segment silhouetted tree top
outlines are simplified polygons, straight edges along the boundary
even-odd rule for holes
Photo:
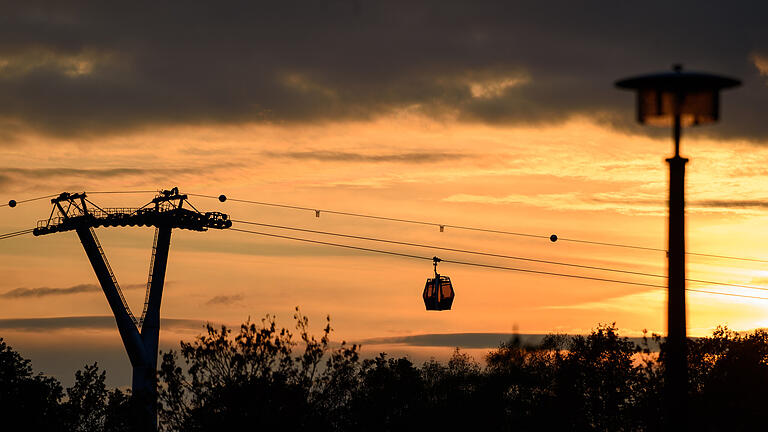
[[[190,341],[182,341],[179,350],[165,353],[158,375],[161,411],[160,428],[166,431],[202,431],[274,429],[284,431],[396,431],[420,429],[467,430],[480,426],[493,431],[575,430],[580,431],[655,431],[661,428],[664,344],[661,337],[653,335],[662,352],[651,352],[647,341],[639,345],[620,335],[615,324],[597,326],[588,336],[549,335],[537,346],[525,345],[516,337],[488,353],[484,366],[457,348],[446,363],[433,360],[417,365],[405,357],[391,357],[384,353],[362,360],[358,345],[332,344],[329,317],[319,337],[309,334],[309,320],[296,310],[293,329],[279,328],[271,315],[257,323],[247,320],[237,331],[224,327],[207,326],[204,333]],[[95,363],[75,372],[75,383],[64,391],[56,379],[33,373],[30,363],[0,340],[0,426],[1,430],[137,431],[135,420],[144,403],[118,389],[108,390],[105,384],[106,373]],[[720,326],[711,337],[689,339],[691,430],[762,430],[768,395],[763,390],[768,384],[768,332],[761,330],[741,334]]]
[[[29,360],[25,359],[8,345],[0,337],[0,420],[7,430],[61,430],[59,419],[61,413],[59,403],[63,395],[63,390],[61,384],[53,378],[34,373]]]
[[[358,357],[356,345],[349,347],[344,343],[333,351],[329,349],[330,321],[329,317],[320,339],[308,333],[308,319],[296,308],[295,329],[301,342],[296,341],[293,331],[277,328],[274,317],[268,316],[258,324],[248,321],[241,326],[237,335],[225,326],[218,328],[208,325],[205,333],[189,343],[182,342],[179,352],[164,353],[159,375],[160,381],[161,417],[171,430],[195,430],[198,426],[203,428],[272,427],[295,430],[322,422],[311,405],[323,394],[344,401],[346,397],[343,387],[351,384],[350,378],[356,376]],[[319,368],[324,357],[328,357],[323,372]],[[300,342],[304,346],[296,356],[295,349]],[[181,358],[187,366],[186,371],[178,365]]]

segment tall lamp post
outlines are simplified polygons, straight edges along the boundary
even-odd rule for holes
[[[666,411],[665,430],[686,430],[688,377],[686,345],[685,254],[685,210],[684,187],[685,165],[689,160],[680,156],[680,135],[683,126],[695,126],[716,122],[719,117],[719,90],[739,86],[739,80],[716,75],[683,71],[681,65],[674,65],[673,71],[627,78],[614,83],[618,88],[635,90],[637,94],[637,119],[639,123],[660,126],[672,126],[674,142],[674,156],[665,160],[669,163],[670,176],[668,231],[668,307],[667,324],[668,328],[665,358],[665,405]]]

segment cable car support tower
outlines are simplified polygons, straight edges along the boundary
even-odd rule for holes
[[[197,231],[205,231],[210,228],[223,229],[231,227],[232,223],[227,215],[219,212],[199,212],[187,199],[187,195],[180,194],[177,188],[161,191],[152,201],[139,208],[101,208],[87,199],[86,193],[63,193],[51,200],[53,208],[48,219],[39,221],[32,234],[37,236],[66,231],[76,231],[111,308],[123,343],[133,368],[132,396],[146,404],[142,424],[142,430],[157,430],[157,392],[156,375],[160,321],[160,309],[167,264],[172,229],[176,228]],[[94,227],[155,226],[155,232],[143,311],[139,319],[132,313],[95,233]]]

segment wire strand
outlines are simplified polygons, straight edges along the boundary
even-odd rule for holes
[[[564,266],[587,269],[613,272],[629,274],[641,276],[667,278],[663,275],[626,270],[616,269],[562,262],[507,255],[499,254],[463,249],[444,247],[433,245],[407,242],[362,236],[299,228],[232,219],[232,222],[274,228],[318,234],[370,241],[394,244],[439,250],[508,259]]]
[[[640,276],[662,278],[666,279],[666,276],[657,274],[610,268],[577,264],[515,256],[482,252],[463,249],[442,247],[440,246],[398,241],[378,238],[337,233],[293,227],[239,220],[233,220],[233,222],[251,225],[275,228],[355,239],[431,249],[493,257],[562,266],[635,275]],[[686,278],[687,281],[697,283],[744,288],[749,289],[768,291],[768,288],[755,286],[688,278]],[[0,240],[11,238],[32,233],[33,229],[27,229],[8,233],[0,234]]]
[[[86,191],[87,194],[127,194],[148,193],[156,193],[159,191],[155,190],[133,190],[129,191]]]
[[[499,254],[463,249],[444,247],[433,245],[399,241],[370,237],[353,235],[308,229],[247,221],[233,219],[232,222],[274,228],[340,237],[408,246],[424,248],[492,257],[571,267],[578,268],[643,276],[667,279],[666,275],[603,267],[593,266],[532,258]],[[691,282],[713,285],[717,285],[768,291],[768,287],[738,284],[697,279],[687,278],[685,280]]]
[[[569,274],[553,272],[549,272],[511,267],[490,265],[486,264],[444,259],[441,262],[463,265],[502,270],[521,272],[545,275],[564,277],[597,281],[612,283],[667,289],[664,285],[651,284],[636,282]],[[320,241],[297,237],[288,236],[234,228],[229,228],[229,230],[258,235],[292,240],[310,243],[344,248],[369,252],[379,253],[404,257],[432,261],[432,258],[415,255],[377,249],[360,247],[336,243]],[[768,297],[763,297],[703,290],[686,288],[686,291],[729,296],[764,300],[768,300]]]
[[[434,222],[374,215],[308,207],[304,206],[290,205],[259,201],[231,198],[227,198],[228,201],[281,208],[300,210],[371,219],[414,224],[471,231],[531,238],[550,239],[551,237],[546,235],[491,229],[460,225],[446,224]],[[666,252],[667,249],[618,243],[596,241],[563,237],[558,237],[556,241],[561,241],[593,245],[650,251],[655,252]],[[693,252],[686,252],[687,255],[754,262],[768,263],[768,260],[753,258]],[[218,199],[218,196],[188,193],[189,196]]]
[[[154,190],[136,190],[134,191],[100,191],[86,192],[89,194],[123,194],[146,193],[154,193],[158,191]],[[58,194],[52,194],[39,197],[22,200],[15,201],[16,205],[20,204],[55,197],[60,195]],[[11,202],[7,202],[0,205],[0,207],[9,207]]]
[[[434,258],[416,255],[370,248],[361,247],[336,243],[275,234],[235,228],[229,228],[229,230],[272,237],[287,239],[311,243],[338,247],[356,250],[385,254],[431,261]],[[575,278],[635,285],[653,287],[665,287],[662,285],[650,284],[638,282],[625,281],[610,279],[560,273],[510,267],[489,265],[485,264],[443,259],[442,262],[471,266],[483,267],[538,274],[568,277]]]
[[[51,198],[58,196],[58,194],[51,194],[53,195],[49,195],[33,198],[22,200],[15,201],[16,205],[23,203],[35,201],[44,199]],[[0,204],[0,207],[3,207],[10,206],[10,202],[5,202],[7,203]]]
[[[713,254],[702,253],[690,252],[686,252],[687,255],[691,255],[698,256],[715,258],[735,260],[764,263],[768,263],[768,260],[762,260],[753,258],[739,257],[728,256]]]
[[[702,290],[686,288],[686,291],[690,291],[695,292],[711,294],[722,295],[736,297],[749,298],[753,299],[768,300],[768,297],[763,297],[732,293],[720,292],[714,291]]]
[[[10,233],[1,234],[0,236],[0,240],[2,240],[32,233],[34,229],[26,229],[28,230],[24,230]]]
[[[447,224],[409,219],[389,217],[351,212],[347,212],[301,206],[232,198],[226,198],[231,201],[266,206],[316,212],[316,214],[323,213],[371,219],[439,227],[440,229],[448,228],[471,231],[531,238],[550,239],[551,237],[546,235],[491,229],[459,225]],[[561,241],[603,246],[659,252],[666,252],[666,249],[618,243],[597,241],[562,237],[558,237],[556,241]],[[686,255],[764,263],[768,263],[768,260],[754,258],[695,252],[686,252]],[[132,190],[128,191],[94,191],[86,193],[93,194],[118,194],[151,193],[158,192],[155,190]],[[17,201],[16,204],[24,203],[58,196],[58,193],[44,196]],[[218,199],[218,196],[203,194],[188,193],[189,196]],[[3,203],[0,207],[6,207],[11,203]]]
[[[325,213],[339,215],[389,221],[432,226],[440,228],[447,228],[516,236],[532,238],[548,239],[552,236],[537,234],[525,233],[483,228],[449,224],[400,218],[386,217],[382,216],[315,208],[301,206],[289,205],[241,199],[227,198],[227,200],[259,205]],[[558,237],[557,241],[564,241],[608,246],[612,246],[664,252],[665,249],[645,247],[641,246],[619,244]],[[200,194],[188,194],[191,196],[218,199],[218,197]]]
[[[512,267],[493,265],[455,260],[443,259],[442,262],[469,266],[527,273],[563,277],[590,280],[611,283],[667,289],[668,287],[661,285],[586,276],[554,272],[550,272]],[[308,239],[234,228],[229,228],[229,230],[246,233],[270,237],[299,241],[308,243],[339,247],[349,249],[390,255],[423,260],[432,261],[432,258],[416,255],[397,252],[342,244]],[[686,291],[718,295],[764,300],[768,300],[768,297],[763,297],[732,293],[685,288]],[[26,229],[0,235],[0,240],[28,234],[32,233],[34,229]],[[695,282],[706,282],[708,281],[691,280]],[[730,285],[728,284],[717,283],[721,285]]]

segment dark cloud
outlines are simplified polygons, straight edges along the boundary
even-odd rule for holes
[[[72,168],[28,168],[0,167],[0,190],[6,190],[11,188],[15,185],[36,185],[40,183],[48,183],[54,179],[66,179],[69,181],[74,178],[91,179],[116,178],[119,177],[143,177],[149,175],[157,175],[149,169],[135,168],[82,169]]]
[[[36,332],[42,332],[54,330],[71,329],[114,330],[116,326],[114,317],[105,315],[106,316],[80,316],[62,317],[28,318],[0,319],[0,329]],[[167,329],[202,329],[205,322],[201,320],[185,319],[164,318],[160,320],[162,328]]]
[[[708,208],[731,209],[764,208],[768,208],[768,200],[732,200],[720,199],[718,200],[696,200],[687,202],[686,206],[690,208]],[[655,206],[667,206],[667,200],[658,200],[638,198],[639,199],[627,199],[605,198],[599,197],[597,198],[591,198],[590,201],[600,203],[606,203],[626,205],[626,204]]]
[[[604,203],[624,205],[631,205],[654,206],[665,205],[668,201],[661,199],[655,200],[657,199],[637,198],[635,199],[631,198],[625,199],[613,197],[590,197],[589,201],[597,203]]]
[[[78,168],[54,167],[50,168],[14,168],[10,167],[0,168],[3,177],[28,180],[58,178],[63,177],[104,178],[111,178],[131,176],[164,175],[163,176],[175,174],[193,174],[198,173],[202,170],[207,170],[240,166],[237,164],[228,164],[224,165],[213,165],[205,167],[173,168],[85,168],[82,169]]]
[[[496,348],[501,344],[509,341],[517,335],[506,333],[451,333],[449,334],[426,334],[391,337],[387,337],[367,339],[361,342],[364,345],[397,344],[402,344],[410,346],[435,347],[489,348]],[[523,335],[518,335],[525,344],[537,344],[541,342],[545,335],[533,334],[527,334]]]
[[[361,342],[364,345],[377,345],[400,344],[410,346],[433,347],[489,348],[496,348],[502,343],[510,342],[515,336],[520,338],[521,343],[528,345],[536,345],[540,344],[546,335],[542,334],[521,334],[499,333],[451,333],[447,334],[426,334],[403,336],[366,339]],[[628,338],[637,344],[641,344],[643,342],[642,338]],[[651,340],[649,342],[653,349],[659,349]]]
[[[51,288],[47,287],[31,288],[18,288],[10,290],[0,295],[3,298],[14,298],[37,297],[43,297],[55,295],[61,295],[76,294],[86,292],[95,292],[100,290],[99,286],[92,284],[82,284],[64,288]]]
[[[206,305],[229,305],[240,302],[245,298],[239,294],[235,295],[225,295],[215,296],[206,302]]]
[[[703,129],[706,133],[760,139],[768,138],[768,124],[761,117],[768,109],[768,77],[760,75],[758,58],[768,57],[768,3],[757,1],[718,2],[700,0],[633,2],[539,2],[403,1],[377,2],[366,0],[308,1],[235,1],[220,3],[199,0],[159,2],[142,0],[117,4],[109,2],[32,0],[5,4],[0,19],[0,118],[51,134],[96,134],[157,125],[260,121],[285,123],[368,118],[402,107],[438,116],[449,113],[464,121],[498,123],[552,123],[580,114],[596,116],[603,122],[635,133],[642,130],[632,124],[632,95],[614,90],[612,82],[625,76],[662,69],[680,61],[694,69],[709,70],[742,78],[746,88],[725,94],[721,127]]]
[[[36,288],[18,288],[7,291],[4,293],[0,294],[0,298],[17,298],[40,297],[67,295],[89,292],[100,292],[102,291],[100,287],[94,284],[80,284],[69,287],[63,288],[38,287]],[[128,285],[121,286],[121,289],[129,290],[134,289],[146,288],[146,284],[130,284]]]
[[[166,167],[130,168],[70,168],[66,167],[32,168],[0,167],[0,191],[5,190],[14,185],[38,185],[40,189],[50,186],[52,180],[57,180],[57,187],[61,185],[64,180],[68,186],[64,189],[78,190],[83,188],[86,182],[96,180],[123,178],[140,178],[147,181],[164,182],[171,176],[199,175],[201,171],[209,173],[219,170],[243,166],[238,163],[227,163],[225,164],[212,164],[204,166],[170,168]],[[79,182],[80,178],[85,182]]]
[[[768,208],[768,200],[703,200],[701,201],[695,201],[688,204],[691,206],[714,208]]]
[[[454,153],[420,152],[375,155],[346,152],[324,151],[304,151],[302,152],[264,152],[267,157],[303,160],[328,161],[351,162],[396,162],[412,164],[422,164],[456,160],[472,157],[469,155]]]
[[[1,169],[3,178],[30,179],[46,179],[60,177],[112,178],[116,177],[133,176],[142,176],[152,171],[151,169],[135,168],[118,168],[96,169],[60,168],[34,168],[30,169],[24,168],[14,168],[6,167]]]

